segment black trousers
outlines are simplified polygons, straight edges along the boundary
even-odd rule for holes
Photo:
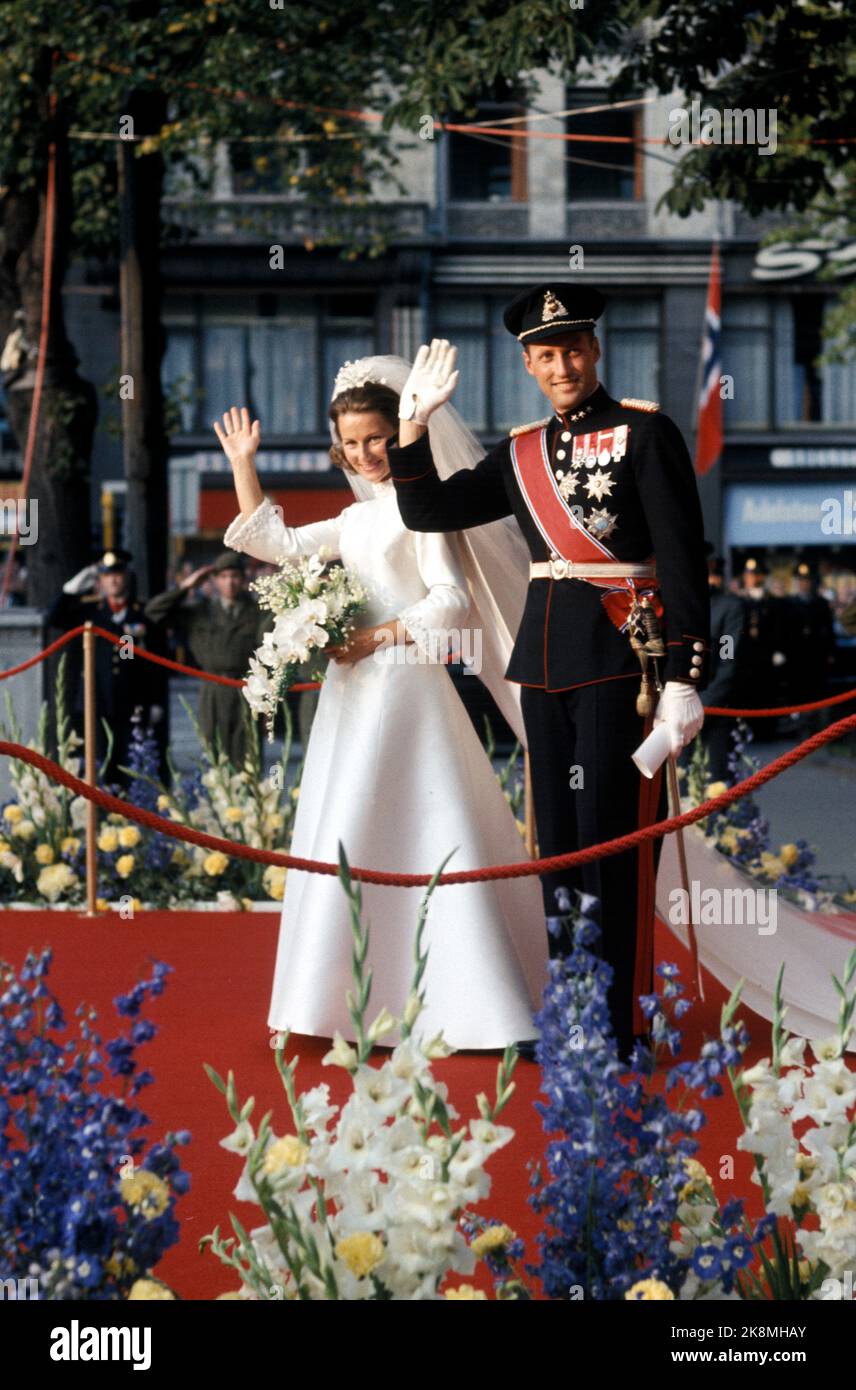
[[[522,687],[522,709],[527,734],[539,853],[541,857],[563,854],[628,833],[643,824],[664,818],[667,813],[667,782],[664,769],[652,783],[641,775],[630,757],[645,737],[645,722],[634,709],[640,681],[636,676],[593,683],[560,693],[531,687]],[[614,970],[608,1002],[621,1057],[627,1057],[632,1045],[640,867],[644,886],[645,868],[637,848],[603,858],[589,864],[542,875],[545,915],[557,916],[556,889],[567,887],[573,903],[577,888],[600,900],[601,954]],[[566,948],[550,936],[550,951],[553,956]],[[653,875],[659,860],[661,840],[654,841]],[[653,978],[646,978],[639,994],[653,991]]]

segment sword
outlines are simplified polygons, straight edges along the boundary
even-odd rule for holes
[[[675,830],[681,882],[689,906],[688,941],[692,969],[700,1001],[705,998],[698,954],[698,947],[688,875],[683,827],[678,825]],[[669,754],[668,761],[669,787],[673,804],[673,815],[680,815],[681,810],[676,758],[675,754]]]

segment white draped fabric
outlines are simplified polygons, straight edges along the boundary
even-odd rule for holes
[[[845,961],[856,945],[856,914],[807,912],[777,893],[775,917],[761,927],[742,920],[729,924],[695,924],[700,961],[730,992],[741,978],[746,982],[741,997],[760,1017],[772,1021],[774,992],[779,968],[784,961],[783,999],[788,1009],[785,1026],[799,1036],[817,1040],[836,1033],[840,1000],[832,983],[832,975],[842,978]],[[717,851],[700,830],[691,827],[684,831],[689,882],[698,881],[702,892],[709,889],[757,892],[758,884]],[[687,927],[670,922],[670,892],[681,887],[675,835],[667,835],[664,840],[658,874],[656,904],[657,914],[683,945],[687,944]],[[847,1051],[856,1052],[856,1036]]]

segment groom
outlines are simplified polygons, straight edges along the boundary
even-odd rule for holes
[[[563,854],[613,838],[664,817],[668,806],[662,769],[651,782],[640,775],[630,758],[651,726],[636,711],[641,669],[628,637],[627,620],[634,593],[647,596],[660,620],[666,655],[659,666],[663,686],[653,722],[666,725],[675,755],[694,738],[704,719],[698,693],[708,681],[709,603],[702,517],[693,467],[679,430],[651,401],[612,399],[597,379],[600,348],[594,329],[605,302],[597,289],[552,282],[523,291],[505,308],[504,325],[521,343],[522,368],[532,375],[552,407],[549,417],[517,428],[475,466],[441,481],[434,467],[426,429],[429,416],[455,390],[455,350],[444,339],[420,350],[401,396],[399,446],[387,450],[402,519],[414,531],[453,531],[486,524],[514,513],[532,557],[527,601],[506,677],[521,684],[540,856]],[[654,888],[661,840],[583,866],[542,875],[551,956],[567,949],[560,921],[578,888],[600,899],[601,952],[614,971],[609,1003],[620,1056],[626,1059],[644,1026],[636,997],[653,989]]]

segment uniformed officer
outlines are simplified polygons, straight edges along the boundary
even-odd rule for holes
[[[797,566],[795,576],[796,590],[787,599],[788,693],[789,702],[796,704],[807,703],[824,698],[835,658],[834,618],[830,604],[818,591],[816,573],[809,563],[802,561]],[[823,711],[817,711],[803,716],[803,723],[806,728],[819,727]]]
[[[127,766],[133,714],[139,708],[144,724],[152,723],[162,751],[166,727],[166,680],[163,667],[134,655],[137,644],[160,654],[154,626],[147,620],[142,603],[131,595],[130,553],[120,547],[104,551],[97,562],[87,565],[67,582],[46,613],[47,625],[66,631],[87,621],[134,641],[120,647],[103,639],[96,639],[95,652],[97,756],[99,768],[107,752],[107,739],[100,720],[105,719],[111,728],[113,743],[110,759],[100,776],[102,786],[112,782],[126,788],[132,779],[118,769],[120,764]],[[75,725],[82,736],[83,729],[84,690],[79,679],[72,702]]]
[[[214,563],[201,567],[181,581],[177,587],[153,597],[145,607],[148,620],[178,630],[198,667],[214,674],[238,678],[246,677],[249,667],[249,659],[261,642],[263,634],[272,621],[272,614],[262,611],[246,588],[243,557],[236,552],[224,551]],[[240,689],[202,681],[199,702],[199,720],[203,735],[213,744],[217,736],[233,767],[241,769],[247,749],[247,721],[251,713]],[[209,599],[201,597],[193,604],[186,602],[189,596],[209,575],[213,577],[215,596]]]
[[[739,591],[745,609],[745,640],[742,647],[739,671],[739,705],[754,709],[783,707],[788,699],[788,668],[787,604],[785,599],[769,592],[767,567],[762,557],[750,556],[744,560]],[[747,719],[755,739],[773,738],[777,733],[778,719],[770,716]]]
[[[706,710],[711,706],[739,707],[739,672],[742,659],[745,622],[744,606],[739,596],[723,588],[724,560],[714,553],[713,546],[706,544],[711,616],[711,656],[710,679],[702,695],[702,702]],[[711,716],[706,714],[701,737],[708,753],[710,777],[712,781],[732,781],[727,759],[733,746],[731,735],[736,723],[729,716]]]
[[[403,520],[412,530],[449,531],[485,524],[514,513],[531,550],[530,581],[525,609],[506,677],[520,684],[531,766],[539,852],[543,857],[561,854],[624,834],[666,813],[666,785],[661,771],[652,782],[642,778],[630,758],[647,728],[636,707],[641,665],[628,637],[631,610],[646,592],[661,621],[665,652],[658,673],[664,685],[655,716],[667,725],[675,754],[696,735],[704,717],[698,694],[708,677],[709,609],[702,519],[694,472],[679,430],[652,402],[612,399],[596,378],[600,350],[594,327],[605,303],[597,289],[550,282],[520,293],[505,310],[504,323],[522,345],[522,364],[552,404],[549,417],[514,431],[475,466],[441,481],[434,468],[425,426],[429,415],[455,389],[454,350],[444,341],[421,350],[401,397],[399,446],[388,454]],[[643,1024],[635,998],[653,988],[653,897],[659,842],[584,867],[543,875],[545,912],[552,929],[575,887],[599,897],[603,954],[614,970],[610,1007],[620,1055],[626,1058]],[[551,954],[566,944],[550,934]]]

